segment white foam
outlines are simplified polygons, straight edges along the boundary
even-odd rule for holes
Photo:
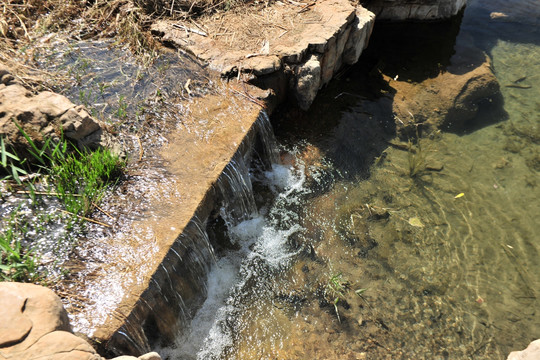
[[[271,171],[265,173],[264,183],[276,192],[276,202],[269,208],[267,216],[258,215],[229,228],[229,234],[233,241],[241,245],[240,251],[230,251],[215,264],[208,277],[208,298],[192,320],[190,330],[177,340],[174,348],[160,349],[162,357],[172,359],[219,359],[225,350],[233,345],[233,335],[226,322],[239,310],[234,306],[234,298],[243,292],[251,290],[245,288],[248,280],[262,275],[257,273],[258,267],[249,266],[254,262],[262,260],[266,266],[275,269],[287,264],[293,255],[286,246],[288,238],[302,228],[294,221],[297,217],[287,206],[297,201],[297,197],[304,192],[303,186],[305,178],[303,168],[293,168],[281,165],[273,165]],[[293,225],[283,230],[283,221]]]

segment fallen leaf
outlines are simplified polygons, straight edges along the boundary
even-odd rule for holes
[[[424,225],[418,217],[411,217],[408,222],[412,226],[423,228],[424,226]]]

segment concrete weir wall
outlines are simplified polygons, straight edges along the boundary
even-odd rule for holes
[[[133,222],[130,226],[132,232],[150,231],[152,237],[131,237],[128,244],[124,238],[110,238],[104,249],[120,248],[120,252],[127,255],[114,260],[115,268],[104,272],[89,281],[89,288],[95,284],[106,284],[104,288],[93,290],[106,294],[113,287],[123,289],[121,298],[115,299],[113,304],[101,303],[95,311],[89,310],[85,315],[85,322],[91,322],[87,335],[92,338],[101,353],[114,355],[119,354],[141,355],[150,351],[151,345],[172,342],[203,302],[206,295],[206,276],[214,261],[213,247],[206,233],[206,221],[215,209],[221,208],[224,195],[220,185],[223,181],[231,181],[227,170],[232,160],[248,162],[264,130],[261,123],[266,115],[261,108],[234,95],[232,90],[226,87],[221,90],[221,95],[208,95],[193,102],[191,115],[194,121],[186,124],[191,131],[167,134],[167,144],[158,151],[169,181],[160,185],[158,181],[151,190],[155,193],[145,205],[147,215]],[[112,274],[124,268],[123,280],[119,283]],[[97,311],[106,312],[107,318],[99,319]],[[138,255],[134,257],[127,256],[130,252]]]

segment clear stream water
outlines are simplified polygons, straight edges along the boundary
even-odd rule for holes
[[[529,342],[540,337],[540,127],[540,3],[536,0],[471,0],[462,18],[451,24],[409,24],[397,30],[376,25],[371,45],[357,66],[350,69],[321,92],[308,114],[289,110],[274,117],[283,163],[274,165],[271,171],[253,171],[252,178],[257,209],[243,222],[223,214],[233,246],[220,252],[208,278],[208,298],[173,346],[157,349],[167,359],[505,359],[510,351],[524,348]],[[195,78],[203,69],[187,58],[179,62],[174,55],[163,56],[148,71],[130,60],[128,53],[101,42],[61,45],[44,55],[42,66],[68,76],[76,84],[65,92],[74,101],[92,106],[93,114],[111,121],[117,128],[138,136],[145,145],[156,146],[164,141],[159,132],[176,112],[146,117],[146,112],[159,112],[162,97],[170,93],[182,95],[187,78],[204,84],[206,77]],[[390,97],[382,91],[376,69],[389,77],[419,82],[452,65],[452,55],[467,47],[475,47],[489,54],[505,102],[479,115],[466,132],[437,132],[420,140],[427,163],[441,164],[444,169],[412,179],[408,174],[408,152],[387,145],[395,138]],[[128,200],[136,213],[137,202],[163,173],[146,174]],[[129,136],[122,139],[137,151],[137,141]],[[491,12],[505,13],[508,17],[491,20]],[[138,129],[151,120],[149,131],[139,133]],[[0,213],[17,205],[5,203]]]
[[[320,94],[310,112],[302,115],[292,110],[276,116],[277,130],[284,163],[254,180],[255,195],[262,209],[249,220],[229,226],[229,234],[240,250],[223,251],[209,277],[209,296],[191,324],[174,346],[158,350],[170,359],[505,359],[510,351],[524,348],[531,341],[540,337],[540,127],[540,2],[531,0],[511,1],[471,0],[460,23],[430,30],[414,24],[402,29],[404,34],[422,34],[422,40],[400,46],[403,38],[378,37],[379,48],[370,46],[361,65],[348,71]],[[387,145],[394,137],[389,100],[371,83],[368,64],[375,62],[385,75],[419,81],[451,64],[454,50],[465,45],[477,47],[489,54],[505,102],[493,111],[482,112],[465,132],[437,132],[420,140],[426,161],[443,165],[442,171],[430,172],[413,179],[408,175],[409,153]],[[490,19],[491,12],[507,13],[506,19]],[[383,32],[377,25],[373,36]]]

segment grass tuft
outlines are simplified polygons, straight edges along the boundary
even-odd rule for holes
[[[28,282],[35,282],[39,277],[37,270],[37,263],[36,258],[32,251],[23,247],[20,240],[22,234],[26,233],[26,225],[18,223],[15,216],[15,211],[11,216],[6,228],[0,230],[0,281]]]
[[[416,145],[413,145],[412,141],[409,140],[407,145],[408,153],[409,177],[415,178],[425,173],[426,169],[426,160],[425,155],[422,151],[421,142],[418,138]]]

